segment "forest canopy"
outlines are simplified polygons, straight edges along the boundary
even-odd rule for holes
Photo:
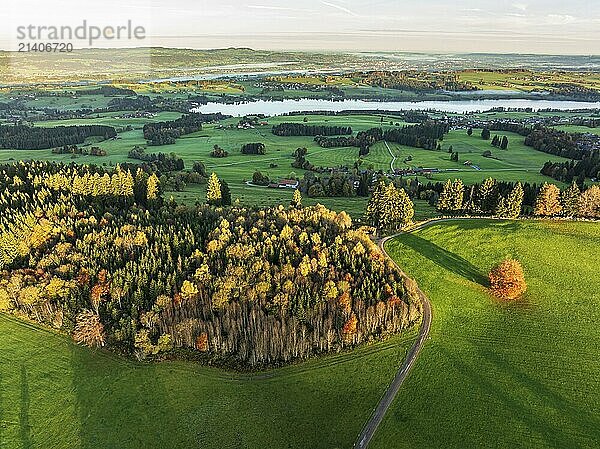
[[[203,205],[188,207],[161,200],[158,177],[140,172],[40,162],[0,165],[0,206],[5,211],[0,218],[0,309],[28,318],[71,334],[77,341],[93,346],[103,346],[142,357],[182,350],[208,362],[238,366],[275,365],[353,346],[409,328],[421,318],[421,303],[405,286],[400,274],[363,232],[355,229],[347,213],[335,213],[323,207],[280,206],[266,209],[219,208]]]

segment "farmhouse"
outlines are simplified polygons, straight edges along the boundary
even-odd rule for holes
[[[299,184],[300,183],[296,180],[286,179],[282,179],[277,182],[278,183],[273,183],[269,184],[268,188],[280,188],[297,189]]]

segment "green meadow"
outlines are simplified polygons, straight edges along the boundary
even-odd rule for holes
[[[596,448],[600,439],[600,370],[598,322],[600,318],[600,282],[598,278],[598,255],[600,251],[600,224],[575,222],[466,220],[440,223],[390,241],[386,249],[406,272],[415,278],[433,305],[433,321],[430,337],[372,443],[372,448],[445,448]],[[486,272],[507,255],[522,261],[529,289],[521,299],[507,303],[490,296],[486,289]]]
[[[104,351],[94,351],[76,345],[68,338],[0,314],[0,445],[3,449],[32,448],[48,449],[181,448],[201,447],[209,449],[274,447],[281,448],[349,448],[360,431],[416,336],[416,331],[349,352],[324,357],[286,368],[252,374],[233,373],[188,362],[139,363]]]
[[[291,177],[302,177],[305,171],[291,166],[295,149],[302,146],[308,149],[307,159],[316,166],[332,167],[345,165],[352,166],[359,158],[357,148],[321,148],[309,137],[281,137],[271,134],[271,126],[283,122],[305,122],[309,124],[321,124],[350,126],[357,132],[376,127],[388,128],[407,125],[393,117],[374,114],[339,116],[314,115],[267,118],[268,124],[251,129],[237,129],[238,118],[227,119],[217,124],[207,124],[201,131],[184,136],[173,145],[147,147],[147,152],[174,152],[184,160],[187,168],[191,168],[196,160],[203,160],[209,172],[214,172],[228,183],[235,199],[250,205],[270,205],[288,201],[292,193],[254,187],[246,184],[257,170],[274,180]],[[383,142],[375,145],[364,159],[361,166],[388,172],[394,155],[394,168],[426,167],[446,170],[429,178],[419,177],[420,181],[442,182],[450,178],[461,178],[467,183],[479,182],[489,177],[507,181],[523,181],[540,184],[549,180],[538,172],[547,160],[565,160],[524,146],[522,137],[511,133],[498,133],[509,138],[509,148],[505,151],[491,146],[490,142],[481,139],[477,131],[470,137],[462,130],[453,130],[443,139],[441,152],[389,144],[392,156]],[[127,154],[135,145],[146,146],[142,130],[145,123],[176,119],[180,114],[164,112],[148,118],[120,118],[125,112],[94,115],[89,118],[38,122],[36,126],[99,124],[114,126],[119,132],[118,139],[100,142],[89,140],[89,144],[98,145],[107,151],[107,157],[58,155],[48,150],[0,150],[0,162],[29,159],[111,165],[133,160],[127,158]],[[317,201],[337,210],[346,210],[356,218],[363,215],[365,200],[360,198],[320,198],[308,201],[307,205]],[[168,196],[194,203],[203,197],[205,186],[188,185],[183,192],[169,192]],[[242,145],[251,142],[264,142],[268,152],[261,156],[244,155],[239,152]],[[219,159],[209,156],[215,144],[230,152],[228,157]],[[459,154],[459,162],[450,161],[449,146]],[[481,156],[485,150],[491,150],[493,158]],[[421,215],[430,217],[431,211],[424,209]],[[467,160],[478,168],[464,165]]]

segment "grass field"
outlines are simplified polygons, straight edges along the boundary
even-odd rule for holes
[[[269,372],[252,375],[237,374],[183,362],[167,362],[155,364],[141,364],[104,352],[96,352],[74,345],[69,339],[0,315],[0,445],[1,449],[25,448],[56,449],[87,448],[91,449],[188,448],[349,448],[417,335],[414,331],[378,344]]]
[[[586,126],[564,125],[562,126],[557,126],[554,128],[561,130],[574,133],[596,134],[600,134],[600,127],[595,128],[591,128]]]
[[[372,448],[445,448],[597,448],[600,444],[600,371],[598,322],[600,318],[600,282],[598,278],[598,256],[600,249],[600,225],[591,223],[527,222],[503,222],[479,220],[441,223],[389,242],[388,251],[409,274],[415,277],[433,305],[433,322],[430,338],[372,443]],[[489,295],[485,287],[485,276],[489,269],[508,254],[522,261],[529,289],[522,299],[509,303],[500,302]]]
[[[592,89],[600,89],[600,76],[596,73],[558,72],[519,72],[521,71],[508,72],[474,71],[466,70],[457,74],[461,81],[468,81],[480,89],[487,90],[512,90],[525,92],[538,91],[546,91],[558,84],[571,84]]]
[[[200,160],[205,163],[208,171],[213,171],[229,183],[234,199],[239,198],[244,204],[269,205],[287,202],[291,192],[266,191],[245,185],[257,169],[274,180],[294,176],[302,177],[305,171],[291,167],[294,149],[302,147],[309,149],[307,158],[313,165],[332,167],[343,165],[353,165],[358,158],[358,148],[321,148],[309,137],[278,137],[271,133],[271,126],[283,122],[304,122],[305,116],[269,117],[269,125],[246,130],[222,129],[216,124],[206,124],[203,130],[178,139],[176,144],[147,148],[148,152],[174,152],[183,158],[187,168],[191,168],[194,161]],[[477,135],[467,136],[463,129],[449,132],[444,140],[442,151],[431,151],[391,144],[392,153],[397,157],[394,168],[426,167],[450,170],[433,176],[431,181],[444,181],[449,178],[461,178],[467,183],[479,182],[488,177],[509,181],[525,181],[539,184],[549,180],[538,172],[546,161],[563,159],[536,151],[523,145],[523,137],[509,133],[499,133],[508,136],[510,143],[508,151],[496,149]],[[136,145],[146,146],[142,130],[144,123],[175,119],[178,113],[160,113],[156,117],[125,119],[117,118],[124,112],[103,114],[85,119],[39,122],[35,126],[79,125],[96,123],[114,126],[119,130],[130,124],[134,130],[120,132],[117,139],[97,144],[108,152],[107,157],[57,155],[48,150],[0,150],[0,161],[35,159],[110,165],[127,161],[127,153]],[[308,124],[321,124],[351,126],[355,132],[381,126],[385,128],[406,125],[392,117],[377,115],[329,116],[310,115],[305,117]],[[373,145],[362,166],[388,172],[392,158],[384,143]],[[358,199],[333,199],[324,198],[316,200],[339,210],[345,209],[356,218],[363,213],[365,200]],[[241,145],[252,142],[264,142],[268,153],[262,156],[247,156],[240,153]],[[173,197],[189,202],[202,197],[204,187],[190,185],[182,192],[174,192]],[[219,145],[230,153],[228,158],[216,159],[209,156],[214,145]],[[450,145],[461,155],[459,163],[451,161],[447,150]],[[484,158],[481,153],[490,149],[496,159]],[[237,124],[238,118],[222,121],[224,126]],[[468,160],[479,167],[480,171],[463,164]],[[410,155],[413,161],[403,162]],[[429,217],[429,211],[425,210],[424,214]]]
[[[548,182],[549,178],[539,174],[541,168],[547,160],[558,161],[566,161],[566,159],[538,151],[524,145],[524,138],[514,133],[500,132],[499,136],[507,136],[509,140],[509,146],[507,150],[492,147],[490,141],[483,140],[476,132],[469,138],[464,130],[455,130],[446,135],[442,144],[443,151],[432,151],[396,145],[389,145],[397,159],[395,168],[410,167],[424,167],[444,169],[459,170],[458,172],[444,172],[433,176],[431,180],[442,181],[451,178],[461,178],[467,183],[479,182],[486,178],[493,177],[500,180],[539,183]],[[459,153],[459,162],[450,161],[450,155],[447,151],[451,145],[454,151]],[[491,150],[493,158],[483,157],[482,153],[487,150]],[[473,165],[478,166],[480,170],[464,165],[465,161],[471,161]],[[404,163],[404,159],[412,155],[412,160]]]
[[[246,181],[251,180],[254,172],[258,170],[273,180],[304,175],[304,170],[291,167],[294,149],[302,146],[308,149],[307,159],[316,166],[334,167],[344,165],[352,166],[358,158],[358,148],[321,148],[309,137],[281,137],[271,134],[271,127],[282,122],[301,122],[351,127],[357,132],[376,127],[386,128],[407,125],[393,117],[376,115],[361,115],[339,116],[312,115],[306,116],[272,117],[268,119],[269,125],[244,130],[234,129],[219,129],[219,124],[207,124],[201,131],[179,138],[175,144],[147,148],[147,152],[174,152],[183,159],[188,170],[197,159],[203,161],[209,172],[215,172],[230,185],[233,200],[238,199],[243,205],[266,206],[289,203],[293,192],[247,186]],[[489,177],[512,182],[520,181],[541,184],[550,180],[538,172],[547,160],[562,161],[566,159],[536,151],[524,145],[522,136],[510,133],[498,133],[508,136],[510,143],[507,151],[494,148],[476,133],[470,138],[464,130],[454,130],[444,137],[441,151],[432,151],[391,144],[390,149],[396,157],[394,168],[427,167],[448,170],[434,175],[429,179],[418,177],[421,182],[443,182],[447,179],[462,178],[466,184],[480,182]],[[142,130],[144,124],[164,120],[173,120],[181,115],[177,113],[163,112],[152,118],[119,118],[124,112],[102,114],[83,119],[37,122],[36,126],[46,127],[64,125],[105,124],[121,130],[128,124],[134,129],[120,132],[117,139],[96,144],[107,151],[107,157],[59,155],[47,150],[0,150],[0,162],[24,159],[48,160],[89,164],[112,165],[126,161],[136,162],[127,158],[127,154],[135,145],[146,146]],[[321,203],[337,211],[346,210],[355,220],[363,216],[367,200],[363,198],[305,198],[305,204]],[[389,172],[392,158],[384,143],[377,143],[363,160],[363,167]],[[183,192],[167,192],[166,197],[172,196],[177,200],[190,204],[204,200],[206,185],[188,185]],[[268,153],[260,157],[244,155],[239,152],[242,145],[250,142],[264,142]],[[416,202],[416,219],[435,217],[436,211],[424,202]],[[227,158],[216,159],[209,156],[214,145],[218,145],[230,152]],[[450,145],[461,155],[459,162],[451,161],[447,150]],[[233,118],[221,122],[224,126],[237,124],[239,119]],[[494,158],[484,158],[482,152],[491,150]],[[463,165],[467,159],[480,169]],[[563,188],[563,183],[552,181]],[[413,160],[404,162],[411,155]]]

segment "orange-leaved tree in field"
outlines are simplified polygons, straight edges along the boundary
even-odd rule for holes
[[[520,297],[526,291],[527,287],[522,266],[520,262],[511,258],[507,258],[491,270],[489,274],[490,287],[493,294],[503,299],[511,300]]]

